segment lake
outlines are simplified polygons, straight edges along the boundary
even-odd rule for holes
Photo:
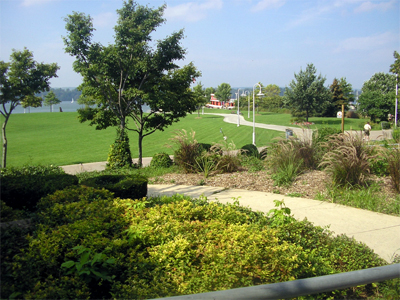
[[[85,105],[81,105],[76,102],[73,103],[65,101],[59,104],[55,105],[53,105],[52,111],[55,112],[60,112],[60,108],[61,108],[63,112],[74,112],[78,110],[79,108],[83,108],[84,106]],[[50,106],[44,106],[36,108],[32,108],[32,107],[24,109],[23,107],[19,105],[14,109],[12,113],[35,113],[50,112]],[[145,112],[149,112],[149,108],[148,106],[144,106],[143,108]]]

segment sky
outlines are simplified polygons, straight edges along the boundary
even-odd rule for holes
[[[182,66],[191,62],[201,71],[202,77],[198,79],[204,87],[216,87],[222,83],[228,83],[233,87],[252,87],[260,81],[263,85],[275,84],[281,87],[287,87],[300,70],[305,70],[308,64],[314,64],[319,74],[326,78],[326,86],[330,85],[334,78],[344,78],[356,89],[361,89],[364,82],[377,72],[389,72],[390,65],[394,62],[393,54],[395,50],[400,52],[400,0],[198,0],[136,0],[138,4],[156,8],[164,4],[168,5],[164,14],[166,21],[153,35],[154,40],[162,39],[177,30],[184,29],[185,35],[181,45],[187,50],[185,60],[177,63]],[[74,58],[65,53],[62,37],[67,35],[64,18],[74,11],[84,13],[92,17],[95,30],[93,41],[106,45],[114,43],[114,28],[118,18],[116,10],[122,8],[123,0],[0,0],[0,60],[9,61],[12,49],[21,50],[25,47],[33,53],[35,61],[49,63],[56,62],[60,67],[57,78],[51,79],[51,87],[77,87],[81,82],[81,76],[73,71],[72,66]]]

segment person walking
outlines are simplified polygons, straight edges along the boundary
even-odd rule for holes
[[[371,126],[369,122],[367,122],[364,126],[364,140],[365,140],[369,141],[370,137]]]

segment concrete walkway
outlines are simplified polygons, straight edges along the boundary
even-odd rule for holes
[[[295,135],[301,139],[311,140],[312,134],[313,130],[311,129],[295,127],[276,125],[272,125],[260,123],[255,123],[255,127],[260,128],[278,131],[284,132],[288,129],[292,130]],[[377,140],[392,139],[392,130],[373,130],[370,134],[370,140]],[[208,114],[222,116],[224,117],[224,122],[234,124],[238,124],[238,118],[237,114],[210,113],[205,113]],[[253,122],[246,121],[241,114],[239,117],[239,122],[240,126],[253,126]],[[353,133],[358,132],[361,134],[363,133],[359,130],[358,131],[354,130]]]

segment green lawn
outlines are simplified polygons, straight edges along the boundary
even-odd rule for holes
[[[78,123],[76,112],[68,112],[60,113],[49,113],[13,114],[10,118],[6,132],[8,140],[7,166],[21,166],[25,164],[49,164],[62,165],[102,161],[106,161],[109,148],[116,136],[115,127],[99,131],[85,123]],[[242,126],[238,127],[234,124],[223,123],[223,116],[202,115],[199,119],[196,112],[174,124],[163,132],[158,131],[144,139],[143,152],[144,157],[163,151],[173,155],[173,150],[164,146],[170,143],[169,139],[174,136],[176,130],[184,129],[188,131],[195,130],[197,142],[208,143],[222,142],[223,137],[220,131],[220,127],[228,138],[228,142],[234,142],[238,149],[246,144],[252,143],[252,127]],[[256,142],[258,146],[266,145],[274,138],[278,136],[284,136],[285,133],[256,128]],[[137,135],[134,131],[129,134],[132,154],[133,157],[138,157]],[[2,124],[5,118],[1,117]]]

